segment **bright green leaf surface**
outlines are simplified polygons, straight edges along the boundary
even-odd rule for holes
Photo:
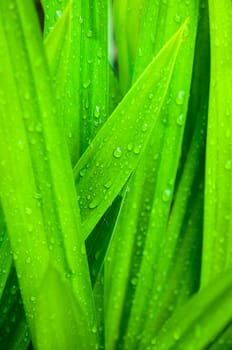
[[[184,24],[151,63],[122,101],[115,110],[108,121],[100,131],[80,160],[74,170],[75,177],[81,212],[82,226],[82,231],[85,238],[112,202],[123,186],[136,166],[152,132],[155,123],[158,117],[163,100],[167,91],[178,51],[182,40],[183,30],[186,24]]]
[[[124,206],[116,228],[114,246],[107,264],[106,290],[107,314],[107,325],[106,338],[111,346],[119,336],[121,342],[127,327],[128,319],[130,319],[126,348],[138,348],[138,340],[135,334],[141,334],[141,329],[143,329],[147,313],[147,302],[151,293],[155,268],[155,262],[160,243],[167,224],[172,195],[179,157],[188,99],[184,98],[181,102],[175,100],[179,93],[185,91],[186,95],[190,87],[191,71],[193,56],[193,51],[198,13],[198,6],[194,4],[191,9],[195,16],[190,26],[191,35],[181,47],[166,100],[161,111],[160,116],[148,145],[136,170],[128,185],[128,192],[125,197]],[[141,47],[138,51],[137,72],[142,70],[152,57],[153,44],[144,31],[141,35]],[[148,9],[147,16],[144,20],[144,27],[153,24],[156,17],[150,18],[151,10],[153,5],[153,12],[158,11],[157,5],[153,3]],[[171,18],[178,7],[184,13],[186,6],[178,4],[174,5],[166,15]],[[141,57],[141,50],[145,47],[150,49],[149,55]],[[190,76],[182,74],[184,61]],[[173,21],[174,25],[169,27],[169,36],[176,28],[177,24]],[[117,307],[113,306],[117,297]],[[174,157],[172,149],[176,150]],[[144,265],[140,271],[140,264]],[[190,12],[185,13],[187,17]]]
[[[204,288],[185,305],[180,308],[170,319],[164,326],[158,335],[152,341],[148,349],[159,350],[196,350],[205,349],[212,341],[220,333],[230,324],[231,320],[232,283],[231,270],[228,270],[222,274],[205,288]]]
[[[53,96],[50,84],[48,71],[38,26],[32,31],[31,23],[36,23],[35,13],[30,1],[24,2],[12,1],[11,4],[1,3],[0,18],[0,33],[2,49],[1,60],[5,69],[1,71],[0,88],[2,92],[0,104],[1,127],[0,132],[1,178],[0,187],[3,208],[8,228],[21,290],[34,343],[39,346],[40,335],[43,331],[43,325],[38,322],[42,310],[41,303],[46,303],[42,292],[44,283],[51,277],[50,270],[55,269],[63,282],[51,283],[54,294],[59,285],[68,284],[73,297],[82,305],[82,311],[79,322],[83,322],[81,328],[77,326],[76,330],[85,340],[86,349],[93,344],[95,335],[91,330],[93,323],[93,315],[92,296],[88,275],[87,264],[80,229],[80,221],[71,166],[65,142],[56,122],[55,115],[56,111],[52,104]],[[55,337],[50,333],[43,341],[47,343],[47,347],[54,346]],[[56,324],[56,314],[62,305],[54,305],[54,321]],[[69,299],[60,298],[60,303],[69,303]],[[72,324],[72,318],[67,318],[67,323]],[[57,333],[59,327],[57,314]],[[13,52],[17,47],[17,56]]]
[[[211,43],[211,73],[209,111],[209,117],[207,135],[206,170],[205,208],[204,229],[203,254],[202,277],[202,285],[206,285],[211,279],[221,271],[231,266],[232,260],[232,220],[231,216],[232,200],[232,148],[231,135],[232,125],[231,121],[232,107],[232,90],[231,86],[232,78],[232,68],[231,64],[232,50],[232,23],[231,19],[232,15],[232,1],[219,1],[209,0],[209,6],[210,33]]]

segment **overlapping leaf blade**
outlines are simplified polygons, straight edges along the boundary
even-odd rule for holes
[[[155,312],[147,306],[150,294],[155,294],[150,289],[154,285],[155,263],[168,220],[172,194],[177,170],[186,112],[188,102],[186,98],[179,102],[178,96],[185,90],[187,96],[190,85],[194,43],[198,13],[198,4],[192,4],[191,11],[185,4],[173,3],[170,8],[150,2],[150,7],[146,7],[141,28],[150,28],[151,35],[147,36],[146,31],[141,29],[141,35],[137,50],[137,56],[134,77],[142,70],[165,40],[164,36],[160,36],[155,43],[151,40],[156,34],[154,24],[157,16],[156,12],[162,9],[164,18],[169,23],[173,20],[173,25],[168,27],[170,36],[178,24],[173,19],[173,14],[178,10],[187,16],[191,13],[195,13],[190,28],[191,36],[186,41],[180,51],[168,93],[157,124],[152,133],[151,139],[143,155],[140,163],[128,185],[128,189],[115,233],[115,239],[107,264],[106,290],[107,314],[106,319],[107,327],[106,336],[110,345],[118,341],[115,346],[122,346],[123,337],[126,333],[126,348],[138,347],[138,343],[141,339],[142,330],[145,338],[149,338],[149,333],[144,328],[148,310],[151,315]],[[187,64],[189,74],[188,79],[182,73],[183,61]],[[149,54],[140,55],[144,50],[149,50]],[[117,307],[113,306],[117,298]],[[173,149],[177,150],[173,157]],[[165,20],[162,23],[165,29]],[[159,33],[163,32],[159,27]],[[141,349],[145,346],[143,342]],[[144,266],[140,269],[140,264]],[[140,334],[140,338],[135,337]]]
[[[204,221],[204,237],[203,246],[202,285],[206,285],[218,273],[231,266],[232,262],[232,225],[231,212],[232,204],[231,200],[232,178],[232,148],[231,137],[232,91],[231,87],[232,75],[231,61],[232,53],[232,24],[231,20],[232,12],[232,3],[226,1],[218,2],[213,0],[209,2],[209,8],[211,51],[211,77],[210,90],[209,115],[207,137],[206,168],[205,216]]]
[[[217,336],[221,334],[224,330],[231,322],[231,312],[232,288],[231,270],[228,270],[220,275],[207,286],[194,296],[188,303],[183,306],[169,319],[160,332],[151,342],[149,349],[158,350],[164,350],[173,349],[180,350],[203,349],[208,347]]]
[[[182,39],[184,24],[151,63],[115,110],[109,119],[88,148],[75,167],[74,171],[81,212],[82,226],[82,231],[85,238],[98,221],[120,191],[137,165],[141,155],[148,141],[160,111],[169,83],[175,62],[177,53]]]
[[[70,325],[68,332],[61,341],[61,346],[72,339],[81,342],[83,347],[93,346],[95,336],[91,329],[94,321],[92,297],[86,259],[79,225],[80,221],[71,166],[67,149],[55,117],[56,112],[52,104],[53,96],[39,28],[33,7],[30,1],[24,2],[12,1],[10,5],[1,3],[1,42],[3,53],[0,61],[4,63],[4,71],[1,70],[1,156],[1,196],[21,289],[33,340],[39,349],[56,343],[56,339],[47,328],[51,316],[45,306],[49,299],[49,293],[60,291],[59,306],[53,304],[54,320],[59,330],[63,321],[59,325],[59,318],[63,308],[69,307],[66,320]],[[51,288],[48,294],[43,283],[50,284]],[[79,335],[79,339],[72,334],[72,326]],[[30,23],[37,24],[32,30]],[[12,54],[17,47],[17,55]],[[67,287],[70,294],[65,293]]]

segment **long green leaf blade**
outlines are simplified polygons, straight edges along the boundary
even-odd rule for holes
[[[147,349],[158,350],[180,350],[205,349],[213,340],[220,333],[230,324],[232,315],[231,309],[232,291],[232,285],[231,270],[227,270],[227,271],[219,275],[217,279],[213,280],[208,286],[204,288],[198,293],[186,304],[174,313],[157,336],[152,341]]]
[[[77,191],[79,195],[83,235],[86,237],[96,224],[122,188],[137,165],[141,155],[148,141],[160,111],[168,87],[178,51],[182,40],[183,31],[186,25],[185,23],[165,46],[148,67],[115,110],[107,122],[90,145],[74,169],[74,173],[76,180]]]
[[[206,164],[205,214],[204,221],[203,259],[202,266],[202,285],[205,285],[220,272],[232,265],[232,222],[231,213],[232,203],[231,199],[232,183],[232,157],[231,159],[232,149],[231,137],[232,91],[231,85],[232,77],[232,69],[231,65],[232,53],[232,23],[231,19],[232,15],[232,3],[225,0],[218,2],[219,1],[209,0],[209,7],[210,32],[211,48],[211,70],[210,93],[207,139]]]
[[[80,231],[80,221],[71,166],[67,148],[56,120],[56,111],[53,106],[53,94],[50,83],[48,70],[35,11],[30,1],[14,1],[9,4],[1,3],[0,16],[0,33],[2,49],[1,60],[5,70],[1,70],[0,88],[1,92],[0,108],[1,126],[0,154],[1,158],[1,174],[0,189],[2,202],[20,285],[34,344],[39,348],[53,346],[57,348],[56,337],[47,330],[46,324],[54,315],[57,328],[52,330],[63,333],[59,321],[63,308],[70,306],[66,321],[70,324],[69,331],[61,342],[61,346],[71,339],[76,343],[79,339],[83,347],[87,349],[95,343],[95,335],[91,330],[94,320],[91,289],[86,258]],[[48,283],[54,294],[60,292],[59,306],[51,303],[52,315],[46,307],[51,291],[45,289]],[[72,332],[71,323],[76,329],[78,338]],[[31,25],[36,23],[35,31],[31,30]],[[44,317],[44,322],[40,322],[40,317]],[[18,54],[14,55],[15,49]]]

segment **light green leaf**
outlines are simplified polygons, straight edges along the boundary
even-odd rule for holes
[[[231,138],[232,124],[231,120],[232,110],[232,90],[231,86],[232,76],[232,68],[231,64],[232,54],[232,23],[231,19],[232,15],[232,2],[224,0],[219,2],[218,1],[210,0],[209,5],[210,34],[211,46],[211,66],[209,111],[207,137],[205,195],[203,255],[202,268],[202,286],[206,285],[212,278],[225,269],[231,267],[232,261],[232,219],[231,215],[232,203],[232,145]]]
[[[150,310],[147,304],[155,292],[154,276],[158,268],[156,264],[170,214],[170,210],[178,165],[185,120],[187,110],[193,60],[193,54],[198,16],[198,7],[196,3],[186,10],[185,4],[181,5],[173,2],[172,6],[164,8],[168,11],[164,15],[172,19],[177,7],[187,16],[190,12],[194,14],[192,20],[188,25],[189,35],[181,47],[173,73],[169,89],[158,120],[148,144],[137,168],[133,176],[128,183],[128,191],[126,195],[114,235],[112,250],[106,264],[106,320],[107,325],[106,336],[108,346],[124,346],[128,348],[138,348],[140,341],[144,335],[144,340],[141,344],[142,349],[151,332],[146,322],[148,313],[152,315],[157,307],[153,305],[154,309]],[[151,35],[147,36],[147,31],[141,31],[140,48],[150,46],[150,55],[154,45],[150,41],[151,36],[155,35],[155,28],[149,27],[156,19],[155,12],[160,10],[153,1],[145,11],[141,26],[150,28]],[[136,60],[138,66],[134,68],[138,75],[152,57],[148,55]],[[176,97],[181,91],[187,96],[181,101],[176,101]],[[174,30],[176,22],[173,26],[169,25],[169,35]],[[183,71],[183,64],[186,68],[187,76]],[[117,297],[117,307],[113,306]],[[140,49],[136,55],[140,56]]]
[[[43,329],[37,322],[40,312],[41,299],[46,304],[40,295],[44,282],[50,275],[50,269],[54,266],[60,276],[82,308],[79,321],[86,325],[79,332],[84,332],[86,340],[86,349],[95,344],[95,335],[91,330],[94,324],[94,313],[92,301],[92,294],[85,251],[80,230],[80,219],[71,165],[64,138],[57,124],[56,111],[53,105],[54,97],[50,82],[50,78],[35,11],[32,4],[29,0],[23,2],[14,0],[11,4],[1,3],[0,12],[1,63],[5,68],[1,70],[0,89],[1,93],[0,108],[1,127],[0,132],[0,143],[1,171],[0,190],[3,208],[6,220],[20,286],[33,341],[36,346]],[[49,343],[50,339],[55,338],[51,332],[44,341]],[[61,306],[53,304],[55,314]],[[70,300],[59,299],[66,305]],[[61,335],[62,331],[57,329],[56,332]],[[54,296],[57,289],[53,289]],[[31,30],[33,24],[35,30]]]
[[[125,184],[129,177],[136,167],[148,141],[159,115],[162,104],[167,91],[179,49],[183,38],[182,37],[186,22],[180,29],[164,47],[147,68],[112,114],[108,121],[99,132],[74,169],[74,173],[76,180],[76,186],[79,197],[83,235],[86,239],[88,235]]]
[[[143,13],[143,9],[145,0],[118,0],[113,2],[113,12],[114,28],[117,51],[117,60],[119,72],[119,80],[122,93],[125,94],[129,89],[131,85],[133,74],[134,64],[140,29],[141,20]]]
[[[167,322],[157,336],[152,341],[147,349],[158,350],[183,350],[204,349],[230,324],[232,315],[231,309],[232,291],[232,277],[231,270],[228,270],[221,274],[198,293],[186,304],[174,313],[172,317]]]

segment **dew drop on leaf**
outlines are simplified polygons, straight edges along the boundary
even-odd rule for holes
[[[227,160],[227,161],[224,166],[226,170],[231,170],[232,165],[232,161],[231,160]]]
[[[60,18],[62,15],[62,11],[61,10],[57,10],[56,13],[57,18]]]
[[[112,181],[110,180],[108,180],[104,185],[105,188],[108,189],[112,186]]]
[[[82,168],[81,170],[80,168],[79,175],[82,177],[84,177],[85,174],[87,169],[86,168]]]
[[[142,130],[144,132],[146,132],[148,128],[148,124],[146,122],[144,125],[143,123]]]
[[[140,153],[142,146],[140,145],[136,146],[135,146],[133,150],[133,152],[136,156],[137,155]]]
[[[83,83],[83,88],[85,88],[85,89],[89,87],[91,83],[91,81],[89,79],[87,80]]]
[[[100,114],[100,107],[97,105],[96,105],[94,113],[95,118],[99,118]]]
[[[185,115],[181,114],[177,117],[176,121],[177,125],[182,126],[183,126],[184,122],[184,116]]]
[[[25,210],[25,214],[30,215],[32,214],[32,209],[28,207],[26,207]]]
[[[117,147],[116,148],[113,153],[113,156],[116,158],[120,158],[122,155],[122,151],[120,147],[119,146]]]
[[[88,204],[89,209],[95,209],[99,204],[99,202],[97,198],[94,198],[89,204],[89,206]]]
[[[177,105],[182,105],[184,103],[185,93],[183,90],[180,90],[177,95],[176,97],[176,101],[175,99]]]
[[[15,295],[17,292],[17,286],[15,285],[13,285],[10,290],[11,295]]]
[[[172,193],[170,189],[165,189],[162,196],[162,200],[165,202],[168,202],[169,201],[171,197],[171,193]]]

